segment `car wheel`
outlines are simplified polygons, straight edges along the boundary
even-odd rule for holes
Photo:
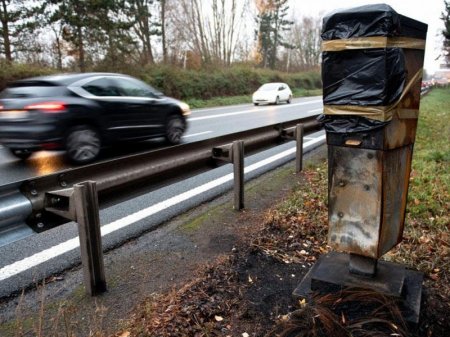
[[[280,102],[279,97],[277,96],[275,101],[275,105],[278,105]]]
[[[18,149],[10,148],[9,150],[11,154],[18,158],[22,160],[25,160],[29,158],[33,153],[31,150],[25,149]]]
[[[75,127],[69,130],[65,145],[66,153],[67,158],[72,162],[76,164],[85,164],[91,162],[97,158],[99,154],[101,147],[101,140],[98,131],[91,127],[86,125]]]
[[[176,144],[180,143],[186,126],[184,121],[181,116],[177,115],[171,115],[168,119],[166,125],[166,132],[165,136],[167,140],[170,144]]]
[[[288,104],[290,104],[292,100],[292,96],[290,95],[287,101]]]
[[[258,103],[254,103],[255,106],[258,106],[260,104]]]

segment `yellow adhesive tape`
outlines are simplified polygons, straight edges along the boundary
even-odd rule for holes
[[[324,109],[323,113],[327,115],[356,115],[380,121],[390,121],[395,114],[401,119],[410,118],[418,118],[419,111],[416,109],[407,109],[399,108],[398,106],[407,93],[411,90],[412,86],[420,80],[422,76],[422,69],[420,69],[410,80],[405,87],[399,99],[389,106],[368,106],[346,105],[324,105]]]
[[[412,38],[402,37],[363,37],[361,38],[355,38],[335,40],[325,41],[322,42],[322,51],[337,51],[350,50],[361,49],[384,48],[397,48],[414,49],[418,49],[425,50],[425,40]]]

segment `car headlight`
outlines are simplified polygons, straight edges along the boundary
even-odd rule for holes
[[[191,114],[191,111],[189,105],[183,102],[179,102],[178,104],[182,112],[182,114],[186,116]]]

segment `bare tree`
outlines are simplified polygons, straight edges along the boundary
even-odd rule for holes
[[[211,39],[211,46],[213,53],[215,59],[220,62],[226,65],[230,65],[232,60],[233,53],[235,52],[237,40],[238,40],[242,17],[244,12],[241,8],[238,14],[238,5],[236,0],[212,0],[212,15],[211,22],[209,26],[214,28],[214,30],[209,32]]]
[[[295,22],[289,38],[293,47],[292,51],[288,51],[287,63],[288,61],[290,63],[290,67],[294,67],[300,70],[309,70],[315,68],[319,65],[320,57],[320,47],[321,39],[320,41],[321,22],[320,18],[306,17],[302,17],[301,19]]]
[[[54,41],[52,45],[52,49],[56,55],[56,62],[57,68],[58,70],[62,70],[63,64],[62,65],[63,55],[63,41],[62,36],[63,28],[59,23],[56,27],[56,25],[51,25],[50,28],[54,36]]]
[[[199,54],[203,64],[214,64],[230,65],[232,61],[241,33],[243,22],[243,16],[245,12],[247,1],[229,0],[180,0],[178,9],[181,13],[175,20],[175,26],[177,29],[175,35],[184,41],[184,48]]]

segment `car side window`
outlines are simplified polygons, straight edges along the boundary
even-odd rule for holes
[[[105,78],[100,78],[87,83],[81,87],[85,90],[93,95],[102,97],[109,96],[120,96],[119,90],[117,89],[109,79]]]
[[[122,96],[139,97],[152,98],[157,98],[158,96],[152,91],[150,87],[136,80],[129,79],[125,78],[116,78],[115,81],[120,92]]]

